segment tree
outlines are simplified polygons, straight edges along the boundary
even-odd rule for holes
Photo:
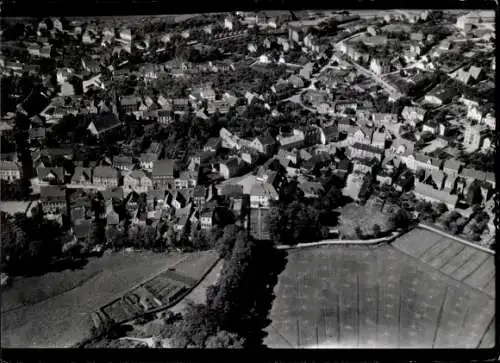
[[[376,224],[374,224],[373,227],[373,231],[374,237],[378,238],[381,234],[381,229],[380,225]]]
[[[445,203],[441,202],[437,205],[437,207],[436,208],[438,213],[440,214],[438,215],[441,215],[447,212],[448,210],[448,208]]]
[[[214,335],[209,337],[206,342],[205,347],[208,348],[243,348],[245,344],[245,339],[238,336],[237,334],[228,332],[224,330],[220,330]]]
[[[389,221],[392,227],[392,229],[400,229],[398,228],[404,229],[408,228],[410,225],[412,220],[411,215],[409,212],[404,209],[399,208],[395,213],[394,213],[390,216]]]
[[[482,203],[482,195],[480,187],[478,183],[474,182],[470,185],[470,186],[467,193],[467,203],[471,206]]]
[[[220,257],[226,260],[226,259],[230,258],[236,239],[240,230],[239,226],[232,224],[226,226],[223,231],[223,235],[217,240],[216,245],[216,249],[218,252]]]
[[[356,226],[355,228],[355,232],[356,236],[358,239],[362,239],[363,237],[363,232],[361,228],[359,227],[361,226]]]

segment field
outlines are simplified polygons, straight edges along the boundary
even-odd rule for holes
[[[380,211],[371,207],[369,202],[364,206],[359,206],[353,203],[350,203],[339,209],[340,216],[339,227],[339,233],[345,236],[356,237],[355,229],[358,225],[366,236],[373,234],[373,226],[378,223],[384,232],[388,227],[388,216]]]
[[[160,273],[148,281],[119,298],[99,309],[105,318],[118,323],[134,318],[143,313],[172,303],[183,297],[213,265],[217,261],[218,257],[216,253],[212,252],[198,252],[187,255],[173,267]],[[100,323],[94,325],[98,327]]]
[[[134,286],[151,277],[189,256],[185,254],[157,254],[145,252],[143,253],[128,253],[106,254],[100,258],[93,259],[80,270],[71,270],[16,280],[12,287],[2,292],[2,347],[68,347],[86,337],[93,324],[91,312],[124,294]]]
[[[491,347],[493,340],[494,297],[484,291],[493,292],[492,259],[485,253],[423,230],[414,230],[395,242],[393,246],[365,247],[332,246],[314,249],[298,250],[289,253],[287,266],[275,289],[276,297],[271,314],[272,323],[267,329],[269,334],[265,342],[271,348],[323,347],[328,348],[460,348]],[[453,278],[453,274],[458,275],[458,280]]]

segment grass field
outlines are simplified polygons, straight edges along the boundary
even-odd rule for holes
[[[355,229],[358,225],[366,236],[373,234],[373,225],[378,224],[383,231],[387,230],[389,221],[388,220],[388,216],[379,210],[373,208],[368,204],[363,206],[359,206],[354,203],[350,203],[337,210],[340,214],[338,230],[341,235],[352,237],[356,237]]]
[[[183,254],[157,254],[146,252],[142,253],[130,253],[106,254],[100,258],[93,259],[81,270],[70,270],[17,280],[12,287],[2,292],[2,347],[67,347],[86,337],[90,328],[93,324],[90,313],[121,295],[140,282],[174,264],[187,255]],[[27,300],[33,304],[26,304]]]
[[[265,343],[272,348],[322,347],[331,348],[433,348],[469,348],[491,345],[493,333],[490,326],[494,316],[494,297],[470,285],[480,280],[480,284],[490,283],[491,272],[476,254],[477,250],[463,255],[460,261],[455,259],[461,252],[463,245],[456,246],[457,242],[443,241],[441,236],[424,233],[419,229],[406,234],[398,245],[373,248],[336,246],[294,251],[289,253],[287,266],[275,288],[276,298],[271,313],[272,324],[267,329],[269,334]],[[462,271],[460,262],[470,272],[459,281],[439,271],[456,271],[449,264],[454,264]],[[401,248],[410,244],[423,258],[412,256]],[[478,266],[474,273],[469,263]]]

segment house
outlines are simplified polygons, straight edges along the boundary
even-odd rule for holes
[[[266,134],[266,135],[257,137],[251,142],[250,147],[254,149],[263,154],[264,154],[268,155],[273,153],[274,151],[274,147],[276,144],[276,140],[271,137],[270,135]]]
[[[101,69],[100,64],[96,61],[90,58],[82,58],[81,63],[84,70],[90,73],[99,73]]]
[[[414,183],[414,178],[413,174],[410,170],[406,170],[408,171],[402,173],[399,177],[394,183],[393,186],[396,191],[401,192],[406,192],[410,190],[413,187]]]
[[[439,133],[439,123],[434,120],[426,120],[422,127],[422,132],[429,132],[435,135]]]
[[[304,87],[304,83],[303,79],[299,76],[293,74],[293,75],[290,76],[287,81],[292,84],[295,88],[302,88]]]
[[[144,171],[140,170],[135,170],[124,176],[123,185],[125,193],[132,191],[134,191],[139,194],[143,193],[147,193],[150,188],[152,188],[153,184],[151,178],[148,177]]]
[[[349,135],[349,137],[350,143],[354,143],[356,142],[370,145],[372,143],[372,139],[374,131],[374,129],[369,127],[365,127],[361,126],[363,127],[358,127],[356,131],[351,135]]]
[[[339,129],[338,127],[335,123],[334,125],[327,127],[323,128],[323,132],[325,137],[325,144],[336,142],[339,140]]]
[[[100,113],[102,114],[95,115],[93,120],[92,120],[87,128],[93,136],[99,137],[105,133],[118,127],[122,124],[121,123],[117,116],[113,113]]]
[[[489,128],[494,131],[496,130],[496,120],[494,111],[492,112],[488,112],[482,120],[482,123],[486,125]]]
[[[467,118],[480,122],[482,121],[483,116],[483,112],[480,107],[476,106],[469,106],[467,112]]]
[[[227,180],[237,175],[240,171],[242,167],[242,161],[239,157],[234,157],[225,162],[220,162],[219,172],[222,177]]]
[[[222,139],[219,137],[213,137],[208,140],[203,149],[203,151],[208,151],[217,153],[220,149],[222,145]]]
[[[443,203],[447,206],[449,210],[453,210],[456,208],[458,200],[458,195],[452,195],[445,191],[435,189],[431,186],[420,183],[417,183],[415,186],[414,193],[417,198],[433,203]]]
[[[141,154],[139,158],[140,168],[148,172],[152,172],[153,168],[153,163],[158,160],[158,155],[155,153],[150,152],[146,152],[146,153]]]
[[[75,169],[73,174],[71,178],[71,184],[73,185],[88,186],[92,185],[92,172],[91,168],[87,168],[78,166]]]
[[[198,172],[196,171],[184,171],[180,172],[179,177],[175,179],[175,187],[178,189],[184,189],[193,188],[197,185],[198,177]]]
[[[482,147],[484,142],[486,138],[489,133],[489,128],[485,125],[474,125],[466,124],[464,134],[463,144],[467,152],[473,152],[478,150]]]
[[[291,83],[287,82],[283,82],[275,84],[271,88],[271,89],[278,99],[282,99],[291,96],[295,92],[295,88]]]
[[[38,181],[39,179],[40,184],[53,184],[51,185],[60,184],[64,184],[64,171],[62,167],[52,167],[50,168],[40,167],[36,170]]]
[[[194,205],[201,208],[205,204],[207,197],[207,189],[205,186],[201,185],[196,185],[193,191],[193,201]]]
[[[66,186],[61,186],[50,185],[46,186],[40,186],[40,198],[43,210],[44,213],[53,214],[57,214],[66,211]]]
[[[174,184],[176,170],[175,167],[175,161],[171,159],[167,159],[165,160],[158,160],[153,163],[152,177],[153,185],[153,189],[162,189],[173,188]]]
[[[398,118],[397,114],[391,113],[373,113],[372,116],[372,121],[373,121],[375,125],[387,125],[392,123],[393,124],[398,122]]]
[[[449,103],[455,95],[457,91],[451,88],[438,87],[438,88],[429,93],[425,95],[424,100],[426,103],[438,106]]]
[[[177,98],[172,100],[172,108],[174,112],[184,112],[189,106],[189,100],[186,98]]]
[[[171,123],[174,119],[174,114],[172,110],[157,110],[156,113],[156,118],[159,124],[163,125],[167,125]]]
[[[444,186],[446,177],[446,174],[444,173],[440,170],[425,170],[422,180],[415,180],[416,183],[421,183],[432,186],[434,188],[438,190],[442,190]]]
[[[45,58],[51,58],[52,46],[47,44],[42,47],[41,46],[40,53],[40,57]]]
[[[381,149],[385,149],[388,138],[390,138],[390,135],[386,132],[384,128],[382,127],[383,128],[379,128],[375,129],[372,136],[371,145]]]
[[[113,187],[117,187],[119,179],[119,174],[118,170],[108,166],[98,166],[94,168],[92,180],[94,185],[108,188]]]
[[[276,201],[279,199],[279,195],[273,185],[269,183],[261,183],[257,182],[251,187],[250,192],[250,208],[270,208],[272,201]]]
[[[239,23],[237,18],[236,17],[231,15],[231,16],[226,17],[224,20],[224,26],[225,28],[230,30],[234,30],[238,27]]]
[[[305,133],[299,130],[295,129],[291,132],[287,133],[280,132],[280,135],[278,135],[277,140],[279,143],[281,148],[285,149],[290,150],[294,148],[302,148],[305,143]]]
[[[134,167],[134,163],[131,156],[120,155],[113,157],[113,159],[112,166],[117,169],[121,171],[126,173],[131,171]]]
[[[208,204],[201,210],[200,215],[200,223],[201,229],[206,231],[211,229],[213,226],[214,218],[215,206],[213,203],[209,203],[211,204]]]
[[[127,113],[132,113],[138,111],[141,100],[139,97],[133,96],[124,96],[120,101],[120,107],[122,111],[123,112],[129,114]]]
[[[370,70],[376,74],[379,75],[387,73],[390,71],[390,67],[388,63],[386,61],[373,57],[370,63]]]
[[[3,180],[11,182],[18,180],[21,178],[21,174],[20,167],[14,162],[6,160],[0,160],[0,179]]]
[[[415,153],[414,155],[414,163],[407,164],[408,167],[413,170],[421,169],[432,170],[430,169],[438,170],[441,168],[443,161],[436,158],[429,157],[429,156],[422,153]],[[413,154],[407,158],[407,160],[413,158]]]
[[[384,154],[383,150],[367,144],[356,142],[354,144],[349,146],[350,156],[352,158],[366,158],[370,159],[376,157],[380,162],[382,159]]]
[[[212,114],[216,112],[218,112],[221,114],[225,114],[229,112],[230,105],[228,101],[224,99],[220,100],[216,100],[208,101],[207,108],[207,112],[208,114]]]
[[[376,176],[376,181],[380,183],[381,184],[392,185],[393,181],[394,174],[392,173],[390,173],[385,170],[381,170]]]
[[[35,43],[32,43],[27,46],[28,53],[33,56],[40,56],[40,45],[39,45]]]
[[[446,174],[451,175],[456,175],[460,174],[461,171],[464,164],[455,159],[448,159],[444,162],[443,166],[443,170]]]

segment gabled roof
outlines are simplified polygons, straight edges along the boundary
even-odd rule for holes
[[[74,173],[72,177],[72,181],[74,179],[79,179],[82,177],[86,178],[85,179],[90,181],[91,179],[91,169],[77,166],[75,169]]]
[[[40,195],[42,199],[49,200],[55,200],[53,199],[60,200],[60,201],[65,200],[66,196],[66,187],[64,186],[57,186],[50,185],[46,186],[41,186],[40,189]]]
[[[463,165],[464,164],[455,159],[447,159],[444,163],[443,168],[452,170],[458,173]]]
[[[148,177],[146,173],[143,171],[139,169],[135,170],[133,170],[128,176],[131,178],[138,180],[139,180],[146,177],[146,178]]]
[[[56,176],[57,179],[63,180],[63,178],[64,172],[62,167],[50,167],[48,168],[40,167],[38,168],[37,169],[37,175],[39,178],[43,178],[47,177],[51,173]]]
[[[479,180],[480,181],[485,180],[486,176],[487,175],[483,172],[472,168],[464,168],[459,176],[471,179]]]
[[[5,171],[9,171],[20,170],[20,167],[15,163],[11,161],[5,160],[0,160],[0,170]]]
[[[99,133],[100,132],[105,131],[120,125],[120,121],[114,113],[102,113],[104,114],[99,114],[93,122],[95,127]]]
[[[243,196],[243,186],[238,184],[226,184],[221,187],[219,192],[221,196],[234,197],[239,197]]]
[[[98,166],[94,168],[93,175],[94,178],[112,178],[117,179],[118,177],[118,171],[115,169],[111,167],[107,166]]]
[[[198,198],[202,197],[205,198],[207,194],[207,188],[202,185],[199,184],[194,188],[193,193],[193,197]]]
[[[252,186],[252,187],[250,191],[250,195],[253,196],[266,197],[270,199],[275,199],[276,201],[279,197],[279,196],[274,186],[268,183],[257,183]]]
[[[166,159],[164,160],[159,160],[155,161],[153,165],[153,169],[152,173],[153,177],[166,176],[173,176],[174,172],[175,162],[175,160],[170,159]]]
[[[261,144],[265,146],[266,145],[272,145],[276,142],[275,139],[268,134],[263,135],[265,136],[258,136],[257,139]]]

